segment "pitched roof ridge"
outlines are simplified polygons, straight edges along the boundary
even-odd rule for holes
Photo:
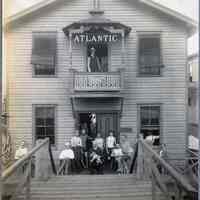
[[[191,29],[190,34],[191,35],[195,33],[197,26],[198,28],[198,24],[196,21],[189,17],[177,11],[163,5],[152,0],[138,0],[139,3],[143,3],[145,5],[151,7],[160,11],[181,21],[187,24],[187,27]],[[30,14],[36,11],[53,3],[61,1],[62,0],[44,0],[40,2],[39,2],[36,4],[32,5],[32,6],[22,10],[22,11],[19,12],[6,18],[5,19],[5,25],[6,25],[17,20],[22,18],[29,14]]]

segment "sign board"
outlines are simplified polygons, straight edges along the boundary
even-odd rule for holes
[[[106,43],[110,43],[117,42],[121,40],[121,34],[117,33],[100,33],[96,32],[98,33],[86,33],[80,34],[82,33],[76,33],[72,34],[72,41],[76,43],[99,43],[101,42]]]

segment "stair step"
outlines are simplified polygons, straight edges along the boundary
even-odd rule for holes
[[[79,190],[87,190],[88,192],[88,189],[97,190],[102,189],[106,190],[106,189],[110,190],[127,189],[131,189],[135,188],[137,189],[141,189],[145,188],[146,189],[151,187],[151,185],[149,184],[145,184],[141,185],[110,185],[109,187],[104,185],[104,186],[99,187],[99,185],[94,185],[89,187],[86,185],[85,185],[78,187]],[[77,188],[72,186],[65,186],[57,187],[57,185],[52,185],[51,187],[47,186],[36,187],[36,186],[31,188],[32,191],[63,191],[70,191],[75,189],[76,190]]]
[[[87,197],[71,198],[66,197],[60,198],[56,198],[52,197],[54,198],[48,197],[47,198],[41,197],[36,197],[38,198],[32,197],[31,200],[152,200],[152,197],[148,195],[149,196],[137,196],[131,197],[133,196],[129,197],[99,197],[95,198],[93,197],[89,198],[91,197]],[[24,196],[23,198],[18,198],[15,200],[24,200]],[[165,200],[163,199],[158,199],[161,200]]]
[[[31,194],[54,194],[74,194],[72,193],[79,194],[97,194],[95,193],[101,194],[102,192],[105,193],[131,193],[135,192],[134,193],[139,191],[140,192],[146,191],[147,192],[152,192],[151,187],[138,188],[132,187],[134,188],[120,188],[112,189],[106,188],[108,189],[102,188],[101,188],[93,190],[89,190],[89,191],[85,189],[83,190],[78,188],[78,192],[76,189],[66,190],[34,190],[31,191]]]
[[[148,180],[137,180],[135,176],[128,174],[130,175],[79,175],[59,176],[55,176],[51,178],[47,181],[40,181],[33,179],[31,183],[31,200],[152,200],[152,183]],[[22,194],[15,200],[24,200],[24,195]]]
[[[66,196],[69,199],[77,198],[75,199],[82,198],[91,198],[95,199],[102,198],[115,198],[132,197],[138,197],[151,196],[151,194],[150,192],[146,192],[144,191],[143,193],[139,192],[131,193],[122,194],[116,193],[110,193],[92,194],[88,193],[90,194],[85,193],[87,194],[62,194],[48,195],[50,194],[44,195],[39,194],[37,195],[32,195],[32,198],[45,198],[54,199],[56,200],[60,198],[61,199],[66,198]]]

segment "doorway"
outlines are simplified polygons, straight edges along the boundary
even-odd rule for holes
[[[95,138],[97,134],[97,133],[101,133],[101,135],[104,139],[105,140],[111,130],[113,131],[115,138],[116,136],[117,141],[119,141],[119,118],[118,113],[101,113],[89,112],[87,113],[80,113],[79,116],[79,129],[86,129],[89,136],[93,138]]]

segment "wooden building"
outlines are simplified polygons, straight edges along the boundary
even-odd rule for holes
[[[198,137],[198,124],[199,118],[198,116],[199,112],[198,105],[199,99],[198,90],[199,72],[199,58],[198,54],[193,54],[189,56],[188,57],[188,65],[190,77],[189,76],[188,93],[188,134],[193,136]]]
[[[33,146],[36,139],[48,136],[56,152],[63,148],[64,142],[70,139],[76,128],[87,127],[89,133],[93,129],[100,131],[105,138],[110,129],[114,131],[116,136],[120,141],[120,134],[127,134],[130,141],[134,141],[140,133],[145,137],[153,135],[160,139],[155,144],[165,143],[171,156],[178,157],[184,156],[187,144],[187,106],[188,102],[187,81],[187,38],[195,32],[196,23],[183,15],[150,0],[103,0],[99,1],[85,0],[46,0],[8,18],[5,27],[5,35],[6,55],[5,64],[3,69],[4,81],[3,97],[6,101],[6,111],[8,115],[8,128],[16,145],[23,139]],[[100,68],[94,70],[89,67],[90,53],[94,47]]]

